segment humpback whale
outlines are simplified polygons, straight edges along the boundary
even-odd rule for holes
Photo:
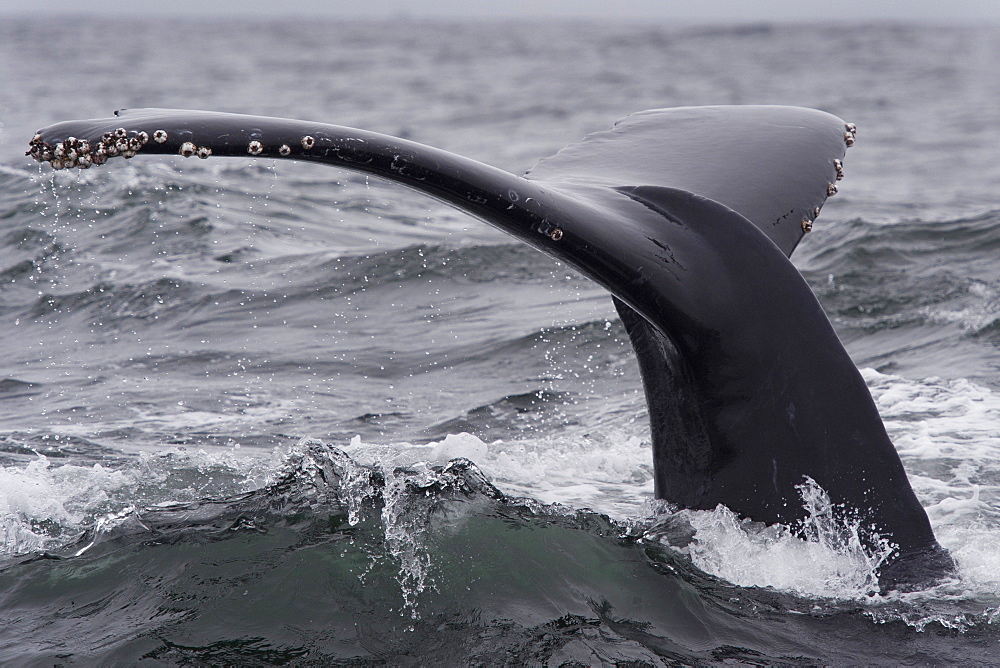
[[[55,168],[90,167],[112,158],[151,154],[285,158],[334,165],[386,178],[443,200],[574,267],[610,292],[638,357],[650,418],[656,497],[689,509],[713,509],[722,504],[741,517],[762,523],[794,526],[806,516],[798,489],[809,480],[819,484],[833,502],[862,521],[870,548],[885,538],[895,545],[894,556],[878,568],[882,589],[923,587],[954,572],[953,559],[938,543],[863,380],[807,283],[788,259],[843,176],[843,157],[857,135],[855,127],[828,113],[808,109],[770,106],[720,106],[653,110],[634,114],[541,162],[522,177],[449,152],[373,132],[312,122],[211,112],[156,109],[122,110],[111,118],[61,122],[40,131],[31,140],[28,155]]]

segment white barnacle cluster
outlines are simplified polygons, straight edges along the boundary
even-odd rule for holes
[[[806,217],[801,220],[801,228],[803,233],[808,233],[812,231],[814,223],[820,214],[821,207],[817,206],[813,208],[811,217]]]
[[[844,140],[847,146],[849,147],[853,146],[856,140],[857,130],[857,126],[853,123],[845,123],[845,129]]]
[[[844,177],[843,162],[839,159],[834,159],[833,163],[836,171],[836,180],[839,181],[843,179]]]
[[[826,194],[828,198],[838,193],[839,189],[836,183],[844,178],[844,169],[842,160],[838,159],[833,159],[833,165],[835,172],[835,183],[828,183]],[[856,139],[857,129],[854,123],[846,123],[844,126],[844,140],[847,147],[853,146]],[[815,207],[812,212],[812,217],[806,217],[801,220],[801,228],[804,234],[810,232],[813,228],[814,221],[820,215],[820,207]]]
[[[53,145],[46,142],[40,132],[31,139],[29,151],[25,154],[40,162],[49,162],[54,169],[80,168],[85,169],[93,165],[103,164],[110,157],[121,156],[127,158],[134,157],[149,140],[149,135],[142,131],[129,132],[124,128],[118,128],[112,132],[104,133],[99,141],[92,142],[86,139],[80,139],[71,136]]]
[[[847,122],[844,126],[844,140],[847,147],[853,146],[856,140],[857,128],[855,124]],[[836,174],[835,181],[841,181],[844,177],[843,162],[839,159],[834,159],[833,164]],[[829,183],[827,189],[827,196],[829,197],[838,193],[838,186],[834,183]]]
[[[197,155],[200,159],[206,159],[212,155],[212,149],[207,146],[199,146],[192,142],[188,141],[183,143],[178,150],[178,154],[184,157],[189,157]]]

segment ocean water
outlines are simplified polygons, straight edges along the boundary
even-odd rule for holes
[[[0,662],[6,664],[597,665],[995,662],[1000,643],[1000,202],[1000,28],[876,24],[696,26],[567,22],[136,21],[70,18],[0,22],[0,461]],[[103,116],[130,105],[196,108],[311,119],[404,136],[517,172],[628,113],[647,108],[720,103],[793,104],[829,110],[860,127],[840,188],[794,256],[863,373],[940,541],[958,560],[958,577],[926,592],[879,594],[873,582],[874,559],[828,523],[822,490],[803,488],[803,503],[814,510],[809,542],[783,528],[746,525],[727,511],[680,512],[653,501],[647,417],[635,358],[607,294],[575,272],[440,203],[379,180],[322,167],[275,161],[136,158],[85,171],[55,173],[22,156],[35,129],[59,120]]]

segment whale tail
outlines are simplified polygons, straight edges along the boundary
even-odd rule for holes
[[[340,166],[390,179],[448,202],[571,265],[609,290],[636,350],[650,413],[656,496],[688,508],[711,509],[722,503],[739,515],[762,522],[794,524],[805,516],[797,489],[808,477],[820,485],[836,504],[855,510],[875,536],[889,537],[898,547],[898,557],[884,567],[880,577],[884,586],[922,583],[950,572],[953,562],[937,543],[864,382],[807,284],[787,259],[838,186],[846,148],[854,143],[855,128],[834,116],[814,110],[784,107],[706,107],[642,111],[548,158],[521,177],[454,154],[377,133],[303,121],[192,111],[144,109],[119,112],[115,118],[64,122],[42,130],[32,140],[28,154],[57,168],[90,167],[114,157],[154,154],[288,158]]]

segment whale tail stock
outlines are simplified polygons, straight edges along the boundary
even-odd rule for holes
[[[805,516],[798,488],[809,478],[821,486],[834,503],[857,512],[874,533],[895,542],[899,553],[879,572],[882,586],[918,586],[952,572],[953,563],[937,542],[864,383],[811,290],[787,258],[816,219],[826,198],[836,192],[846,148],[854,143],[855,127],[825,112],[789,107],[700,107],[648,111],[629,116],[608,131],[595,134],[545,160],[521,177],[441,150],[371,132],[309,122],[208,112],[148,109],[119,111],[115,118],[63,122],[40,131],[32,140],[28,154],[57,168],[92,166],[114,157],[153,153],[192,156],[259,156],[320,162],[389,178],[454,205],[578,269],[610,291],[637,353],[649,408],[657,496],[687,508],[712,509],[721,503],[743,517],[762,522],[794,524]]]

